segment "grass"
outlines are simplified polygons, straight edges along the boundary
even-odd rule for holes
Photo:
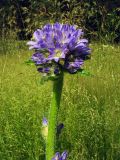
[[[68,160],[120,160],[120,84],[120,68],[119,64],[120,54],[120,47],[113,45],[91,44],[92,52],[92,60],[85,62],[85,68],[93,74],[93,77],[85,77],[78,74],[74,75],[66,74],[64,78],[64,84],[61,102],[61,106],[59,112],[58,121],[63,122],[65,126],[58,140],[57,150],[63,152],[61,151],[67,150],[69,154]],[[23,62],[28,59],[32,53],[27,48],[24,42],[6,42],[0,44],[0,59],[1,89],[0,112],[0,160],[44,160],[44,149],[45,145],[41,135],[41,122],[43,117],[48,115],[52,86],[52,82],[47,82],[43,85],[40,84],[40,76],[37,72],[35,66],[28,66]]]

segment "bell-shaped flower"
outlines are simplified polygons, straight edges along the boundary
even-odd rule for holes
[[[68,156],[68,155],[67,151],[64,151],[60,156],[60,153],[58,151],[52,159],[53,160],[66,160]]]

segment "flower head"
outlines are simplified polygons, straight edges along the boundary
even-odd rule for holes
[[[39,72],[45,73],[48,75],[58,75],[60,74],[62,70],[68,71],[70,73],[75,73],[82,68],[82,66],[84,62],[84,60],[88,59],[90,54],[90,48],[88,48],[88,41],[89,40],[81,38],[83,37],[83,33],[81,29],[76,29],[76,27],[72,25],[66,24],[61,24],[57,22],[58,23],[52,24],[54,25],[49,24],[45,25],[42,29],[38,29],[34,32],[33,37],[34,37],[34,41],[29,41],[27,44],[30,46],[29,49],[34,49],[35,51],[31,58],[34,62],[37,67]]]
[[[52,159],[53,160],[66,160],[68,155],[68,154],[65,150],[60,156],[60,153],[58,151]]]

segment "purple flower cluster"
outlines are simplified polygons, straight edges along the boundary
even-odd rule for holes
[[[61,154],[61,156],[59,152],[56,153],[53,159],[52,157],[52,160],[66,160],[68,155],[69,154],[65,151]]]
[[[76,27],[72,25],[66,24],[61,24],[57,22],[58,23],[52,24],[54,25],[49,24],[45,25],[42,29],[38,29],[34,32],[33,36],[34,40],[27,43],[30,46],[29,49],[33,49],[36,51],[35,52],[32,56],[32,60],[36,65],[38,69],[38,71],[44,73],[52,75],[56,75],[60,74],[62,70],[68,71],[70,73],[75,73],[80,69],[81,69],[84,62],[84,60],[88,59],[90,56],[90,50],[88,47],[88,40],[81,38],[83,37],[83,33],[81,29],[76,29]]]

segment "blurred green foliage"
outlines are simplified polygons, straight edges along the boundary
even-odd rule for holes
[[[104,1],[100,0],[83,0],[85,1],[79,0],[7,0],[5,1],[1,0],[0,5],[0,13],[2,18],[0,20],[0,31],[3,37],[9,36],[16,37],[20,39],[29,39],[31,36],[34,30],[43,26],[44,24],[49,23],[53,23],[57,21],[60,22],[64,23],[68,23],[77,25],[83,29],[85,31],[86,35],[89,39],[96,40],[100,40],[104,42],[120,42],[120,4],[119,0],[108,0]]]
[[[56,151],[60,151],[61,153],[65,150],[68,150],[69,155],[67,160],[120,160],[120,67],[119,63],[120,55],[120,46],[116,45],[103,45],[94,43],[90,45],[93,55],[91,61],[86,61],[84,68],[95,76],[81,76],[80,72],[79,74],[71,75],[65,72],[63,90],[61,100],[61,105],[59,109],[58,120],[58,124],[62,122],[65,125],[61,135],[59,136]],[[0,160],[44,160],[45,148],[44,141],[41,135],[42,117],[48,117],[49,113],[49,106],[51,98],[52,85],[51,81],[47,81],[45,84],[41,84],[41,76],[36,70],[35,66],[26,65],[24,62],[30,57],[33,51],[28,52],[28,48],[23,41],[16,41],[13,43],[3,43],[0,51],[0,76],[1,81],[0,110]],[[3,49],[2,46],[6,46]]]

